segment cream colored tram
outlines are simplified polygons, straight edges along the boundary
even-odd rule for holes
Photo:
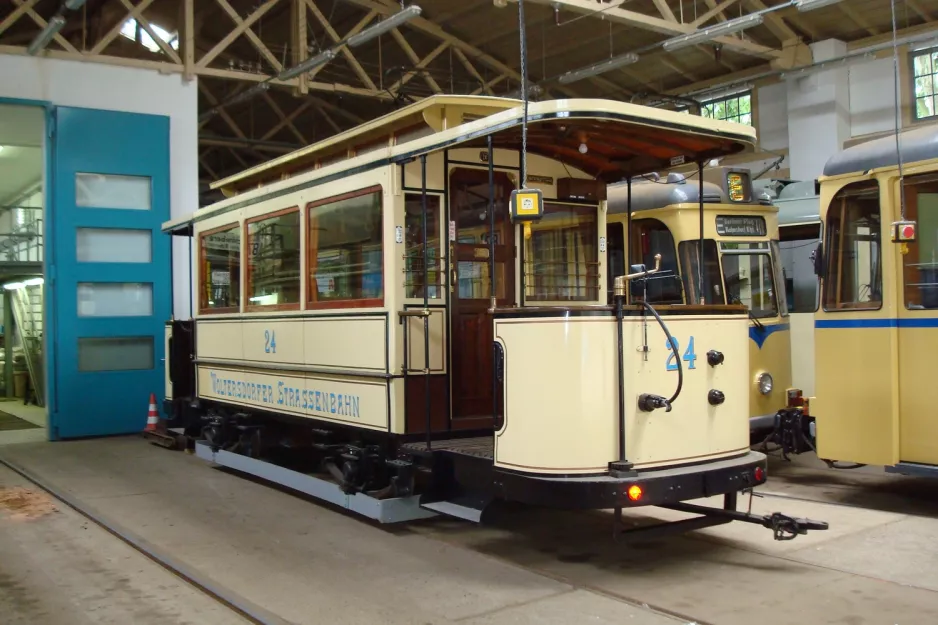
[[[736,493],[765,481],[765,456],[748,448],[749,376],[748,321],[745,307],[728,305],[632,305],[619,298],[607,304],[607,205],[599,197],[609,182],[662,166],[677,157],[700,161],[741,151],[755,141],[752,128],[606,100],[565,100],[530,103],[526,156],[520,153],[524,111],[517,100],[437,95],[357,128],[216,183],[228,198],[164,229],[192,236],[192,321],[172,323],[171,405],[190,431],[200,431],[199,456],[283,484],[386,522],[442,513],[477,520],[493,499],[576,509],[663,505],[699,515],[692,527],[737,520],[763,524],[781,537],[825,525],[776,514],[759,517],[736,511]],[[508,200],[524,180],[543,195],[543,217],[532,223],[511,220]],[[646,279],[659,268],[647,266],[615,278],[619,295],[628,281]],[[723,494],[723,507],[697,506],[684,501]],[[666,348],[667,334],[694,354]]]
[[[656,177],[639,178],[631,183],[610,186],[607,230],[612,258],[610,265],[611,274],[623,273],[624,256],[622,252],[625,228],[630,232],[629,263],[643,263],[657,254],[661,254],[663,271],[630,291],[631,302],[646,300],[656,304],[698,303],[702,298],[709,304],[740,303],[750,310],[749,338],[750,380],[749,406],[750,426],[755,441],[760,442],[773,428],[777,411],[787,406],[787,391],[791,386],[791,343],[779,244],[778,208],[754,196],[748,171],[721,168],[705,170],[709,177],[719,180],[721,184],[690,179],[680,174],[671,174],[665,180]],[[700,233],[702,204],[703,238]]]

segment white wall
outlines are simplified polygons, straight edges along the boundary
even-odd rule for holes
[[[891,57],[872,61],[849,68],[850,93],[851,138],[875,133],[895,130],[895,81],[894,62]]]
[[[186,83],[179,74],[161,74],[156,71],[62,60],[0,54],[0,97],[44,101],[59,105],[168,116],[170,120],[170,211],[173,218],[193,213],[198,207],[197,85],[195,81]],[[180,240],[173,244],[174,315],[179,318],[189,318],[189,244]]]

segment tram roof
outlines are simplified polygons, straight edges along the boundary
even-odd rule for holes
[[[893,166],[898,166],[897,144],[895,135],[886,136],[853,146],[842,151],[830,158],[824,166],[823,176],[834,176],[851,173],[864,172],[875,169]],[[938,126],[929,125],[903,131],[900,135],[900,141],[903,163],[909,163],[938,158]]]
[[[473,96],[439,96],[434,96],[369,123],[215,183],[212,188],[220,189],[229,197],[186,218],[164,223],[165,231],[181,231],[182,224],[206,218],[212,214],[252,202],[253,196],[262,196],[276,188],[278,194],[309,187],[359,171],[395,163],[403,163],[421,155],[457,147],[484,147],[490,134],[495,147],[516,150],[521,146],[523,108],[518,100]],[[597,99],[565,99],[529,103],[527,152],[559,160],[608,183],[685,162],[694,162],[741,152],[755,143],[755,130],[749,126],[616,101]],[[588,151],[580,153],[580,143],[586,143]],[[362,154],[355,148],[371,144]],[[375,146],[384,137],[388,145]],[[349,153],[346,158],[335,158],[341,153]]]
[[[633,213],[640,211],[660,208],[676,204],[689,203],[699,204],[699,186],[698,181],[694,180],[678,182],[655,182],[650,181],[633,182],[631,192],[631,209]],[[611,214],[626,213],[628,205],[628,186],[624,184],[615,184],[607,187],[608,205],[608,212]],[[714,183],[704,182],[704,203],[720,203],[725,201],[725,196],[721,188]]]

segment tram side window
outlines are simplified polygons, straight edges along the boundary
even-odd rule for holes
[[[734,244],[722,243],[723,255],[722,260],[727,302],[731,304],[738,303],[745,305],[756,318],[774,317],[778,314],[776,276],[772,266],[772,256],[765,252],[766,248],[764,243],[746,244]],[[751,249],[751,253],[745,252]]]
[[[632,221],[632,231],[629,251],[630,265],[644,264],[647,270],[655,267],[655,255],[661,254],[661,269],[659,273],[641,281],[633,281],[630,285],[631,303],[640,302],[645,296],[650,304],[680,304],[684,303],[673,236],[665,224],[655,219],[641,219]]]
[[[291,208],[251,220],[247,224],[248,242],[247,309],[273,307],[280,309],[299,308],[300,294],[300,217],[298,208]]]
[[[599,299],[600,281],[597,242],[598,238],[598,216],[596,207],[546,203],[543,219],[531,226],[533,236],[525,241],[526,296],[529,301],[591,301]]]
[[[200,238],[200,249],[202,286],[200,296],[200,312],[207,313],[238,312],[240,303],[240,274],[241,234],[240,225],[234,224],[202,234]]]
[[[813,260],[820,238],[821,226],[819,222],[780,227],[779,255],[784,269],[785,292],[787,297],[788,309],[790,313],[812,313],[817,310],[819,294],[818,281]]]
[[[424,294],[424,285],[423,206],[421,194],[405,194],[405,244],[406,264],[404,277],[405,281],[405,298],[422,298]],[[435,195],[427,195],[427,256],[429,261],[426,281],[429,286],[427,294],[428,298],[435,299],[442,297],[441,278],[442,280],[441,263],[442,250],[440,246],[440,197]]]
[[[703,286],[704,300],[706,304],[725,304],[722,283],[722,278],[716,244],[712,239],[705,239],[703,249]],[[699,262],[700,244],[698,240],[681,242],[679,246],[679,256],[681,263],[684,288],[688,303],[695,304],[700,304],[700,279]]]
[[[881,235],[881,223],[878,185],[875,181],[851,183],[839,191],[834,197],[828,210],[826,244],[828,248],[823,289],[825,310],[879,309],[882,305]]]
[[[308,303],[309,308],[380,306],[383,302],[382,190],[376,187],[308,204],[309,228],[307,241],[309,274]]]
[[[910,309],[938,309],[938,174],[932,173],[905,178],[906,219],[917,222],[917,241],[906,244],[909,252],[901,256],[903,264],[904,288],[904,296],[906,307]]]

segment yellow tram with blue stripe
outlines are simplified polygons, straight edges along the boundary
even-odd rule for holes
[[[611,185],[608,190],[608,213],[606,230],[609,243],[609,271],[622,273],[624,231],[630,231],[629,264],[650,264],[655,254],[662,256],[662,271],[653,279],[643,282],[641,292],[633,288],[630,297],[633,302],[648,301],[654,304],[743,304],[749,311],[750,428],[755,439],[761,441],[772,429],[777,411],[786,405],[786,392],[791,385],[791,346],[786,292],[779,245],[778,209],[769,202],[754,197],[749,171],[719,167],[704,174],[720,183],[687,179],[684,175],[673,173],[663,180],[655,176],[634,179],[630,184]]]
[[[886,466],[889,471],[938,476],[938,422],[934,419],[938,390],[928,357],[938,349],[938,128],[930,125],[848,148],[829,160],[819,181],[823,239],[814,256],[821,285],[820,303],[815,318],[814,342],[816,377],[815,397],[806,398],[791,394],[793,409],[781,412],[774,440],[789,454],[816,448],[818,456],[836,467],[836,461]]]

